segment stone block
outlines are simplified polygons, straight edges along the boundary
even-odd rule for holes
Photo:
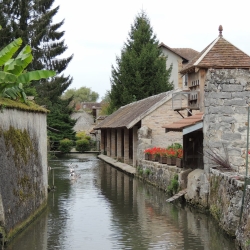
[[[225,140],[231,140],[229,141],[234,140],[240,140],[241,138],[241,134],[239,133],[223,133],[221,138]]]
[[[232,93],[232,98],[241,98],[250,97],[250,91],[244,91],[242,92],[236,92]]]
[[[238,92],[243,91],[243,86],[236,84],[226,84],[222,86],[222,91],[229,92]]]
[[[217,98],[226,99],[230,99],[232,97],[232,93],[226,92],[213,92],[209,93],[206,97],[206,98],[210,98],[212,99]]]
[[[232,99],[228,99],[224,101],[224,105],[227,106],[245,106],[247,105],[246,100],[245,100],[241,98],[242,99],[236,98]]]
[[[248,112],[248,108],[246,107],[235,107],[235,113],[240,114],[247,114]]]
[[[210,107],[208,112],[211,114],[231,114],[235,111],[231,108],[233,107],[227,106],[222,106],[220,107]]]

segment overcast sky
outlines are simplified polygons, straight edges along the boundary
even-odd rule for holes
[[[65,19],[65,23],[62,28],[65,32],[64,38],[69,50],[64,55],[64,57],[74,53],[74,58],[64,72],[65,75],[70,75],[75,79],[69,88],[79,88],[83,86],[91,88],[92,91],[99,93],[100,97],[104,96],[107,90],[110,90],[111,65],[115,65],[116,55],[120,56],[121,50],[128,37],[128,34],[137,14],[143,9],[149,18],[155,34],[158,40],[173,48],[190,48],[200,51],[204,48],[219,35],[218,28],[220,24],[223,26],[223,37],[250,56],[250,31],[249,10],[250,4],[249,0],[228,1],[224,0],[212,0],[208,1],[194,0],[181,0],[177,1],[173,0],[128,0],[124,1],[116,0],[82,0],[84,1],[55,0],[55,6],[59,5],[60,8],[54,22]]]

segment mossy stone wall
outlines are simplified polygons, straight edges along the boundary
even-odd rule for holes
[[[47,201],[47,188],[48,184],[47,175],[47,134],[46,113],[39,112],[32,112],[20,110],[4,108],[0,113],[0,227],[5,233],[6,238],[13,236],[13,232],[17,233],[17,228],[21,229],[20,225],[25,226],[24,224],[29,222],[29,218],[33,217],[36,212],[42,208]]]

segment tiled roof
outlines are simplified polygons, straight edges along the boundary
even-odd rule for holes
[[[171,51],[181,57],[187,61],[191,60],[192,58],[198,54],[200,53],[190,48],[171,48],[163,43],[161,43],[160,42],[159,47],[163,47]]]
[[[94,129],[111,128],[119,128],[124,127],[128,128],[128,129],[132,127],[143,118],[164,103],[172,98],[172,93],[175,91],[169,91],[163,93],[146,98],[136,102],[134,102],[120,108],[97,125]]]
[[[199,122],[203,121],[203,113],[201,112],[197,113],[195,115],[184,118],[172,123],[167,125],[163,125],[163,128],[165,128],[169,130],[170,131],[181,131],[185,128],[189,126],[194,125]]]
[[[199,52],[190,48],[172,48],[172,50],[176,52],[178,54],[185,58],[189,61],[199,54]]]
[[[194,70],[195,66],[197,68],[250,68],[250,57],[245,53],[236,47],[221,36],[220,36],[210,44],[200,53],[191,60],[179,73],[185,74],[186,72]]]

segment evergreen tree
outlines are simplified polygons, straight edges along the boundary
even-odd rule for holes
[[[72,128],[73,123],[70,120],[70,109],[68,109],[69,100],[61,102],[60,97],[65,90],[66,90],[73,80],[70,76],[65,76],[61,73],[67,68],[68,64],[72,59],[73,55],[67,58],[62,58],[63,53],[68,49],[63,40],[64,31],[59,31],[63,24],[64,20],[53,25],[52,20],[59,10],[59,6],[53,8],[52,6],[55,0],[0,0],[0,24],[2,25],[2,29],[0,32],[0,47],[3,47],[16,38],[21,37],[24,45],[28,44],[31,46],[33,53],[33,60],[28,69],[28,71],[46,69],[56,71],[56,76],[52,78],[38,81],[33,81],[29,89],[25,89],[25,93],[33,95],[37,93],[36,102],[41,105],[45,105],[50,110],[50,114],[48,116],[48,126],[52,128],[54,124],[60,124],[60,126],[56,126],[56,128],[61,127],[61,131],[70,126],[71,133],[65,133],[68,138],[73,132]],[[61,132],[60,136],[54,135],[54,137],[63,139],[64,133]],[[61,117],[57,112],[62,111],[63,115]],[[34,93],[34,86],[36,90]]]
[[[162,56],[159,47],[158,48],[159,43],[154,34],[147,15],[142,10],[135,19],[134,23],[131,27],[131,30],[128,38],[121,52],[121,56],[116,58],[116,68],[112,64],[112,69],[110,99],[110,107],[113,111],[126,104],[143,99],[144,98],[164,92],[172,89],[173,85],[169,81],[172,68],[166,69],[166,58]]]
[[[59,141],[66,138],[70,140],[75,140],[75,133],[72,129],[76,122],[77,121],[70,118],[70,114],[72,113],[72,109],[68,106],[68,100],[61,100],[59,97],[56,102],[50,103],[52,102],[48,102],[46,106],[49,110],[53,110],[53,112],[50,112],[47,116],[47,120],[50,130],[49,128],[48,134],[50,141],[58,142]]]
[[[0,16],[0,21],[3,29],[0,32],[0,42],[1,46],[6,45],[16,38],[22,38],[24,45],[28,44],[31,46],[33,53],[33,60],[28,70],[35,70],[46,69],[55,71],[58,75],[49,81],[48,80],[44,80],[37,82],[32,82],[36,89],[39,97],[37,101],[41,104],[45,104],[48,97],[52,102],[56,96],[60,96],[68,87],[72,83],[72,78],[69,76],[65,76],[61,74],[67,67],[69,62],[72,60],[73,55],[67,58],[57,58],[60,56],[67,50],[67,47],[62,39],[65,31],[57,31],[62,27],[64,20],[58,23],[53,24],[52,20],[59,10],[59,6],[52,8],[54,0],[2,0],[0,4],[1,13]]]

